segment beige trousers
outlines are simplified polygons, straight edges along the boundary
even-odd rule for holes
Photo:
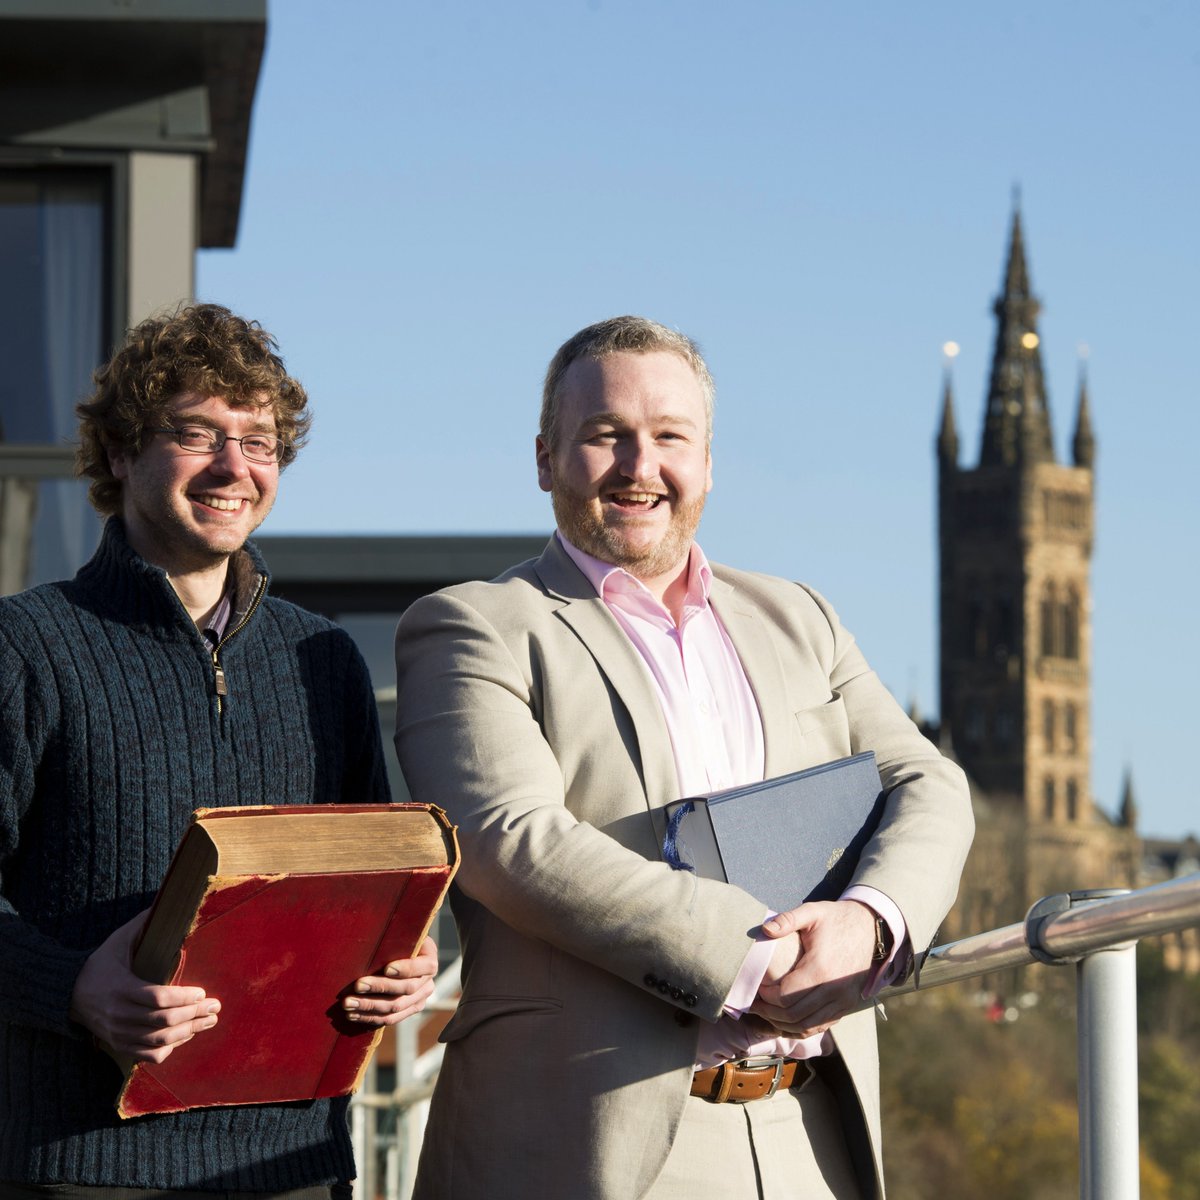
[[[801,1092],[781,1092],[772,1098],[744,1104],[715,1104],[692,1096],[687,1100],[680,1128],[662,1171],[644,1200],[811,1200],[861,1200],[861,1194],[846,1144],[834,1095],[820,1078],[814,1078]]]

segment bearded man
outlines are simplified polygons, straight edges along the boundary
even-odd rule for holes
[[[536,452],[539,485],[551,495],[558,529],[543,554],[488,583],[468,583],[416,602],[397,630],[397,753],[414,798],[444,806],[459,826],[464,861],[451,899],[463,946],[463,999],[443,1035],[447,1051],[432,1103],[415,1195],[422,1200],[503,1200],[542,1196],[589,1200],[755,1200],[883,1197],[875,1020],[862,998],[907,971],[953,902],[973,826],[965,778],[915,728],[875,676],[827,601],[805,585],[710,565],[694,539],[711,483],[712,379],[693,341],[650,320],[623,316],[584,329],[559,348],[547,372]],[[660,860],[665,806],[677,799],[801,769],[873,749],[887,800],[882,819],[842,897],[774,916],[741,888],[673,870]]]

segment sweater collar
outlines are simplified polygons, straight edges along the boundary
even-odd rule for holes
[[[106,521],[100,542],[92,559],[76,574],[76,583],[92,592],[95,602],[114,615],[136,624],[174,626],[182,621],[195,632],[195,627],[171,585],[165,570],[144,560],[129,544],[123,520],[115,515]],[[231,580],[235,582],[234,608],[241,611],[248,605],[260,577],[269,578],[265,563],[254,544],[249,542],[231,558]]]

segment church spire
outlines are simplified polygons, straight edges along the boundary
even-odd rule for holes
[[[1015,196],[1009,247],[1002,292],[994,304],[997,326],[980,459],[980,466],[1000,465],[1011,466],[1054,461],[1049,411],[1040,355],[1040,339],[1036,327],[1041,305],[1032,293],[1026,259],[1019,201]]]
[[[1072,445],[1074,464],[1079,467],[1094,468],[1095,460],[1095,440],[1092,427],[1087,381],[1086,360],[1081,360],[1080,369],[1076,424]]]
[[[953,400],[951,371],[948,363],[944,369],[943,398],[941,421],[937,442],[938,461],[944,466],[956,468],[958,461],[959,441],[956,429]]]
[[[1119,816],[1119,822],[1122,827],[1133,830],[1137,828],[1138,810],[1134,794],[1132,771],[1127,765],[1124,776]]]

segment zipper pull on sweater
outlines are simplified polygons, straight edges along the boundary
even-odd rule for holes
[[[246,625],[264,597],[267,586],[267,579],[265,575],[259,575],[255,592],[249,607],[232,630],[226,632],[212,653],[215,695],[218,699],[218,712],[222,711],[221,699],[228,696],[228,689],[225,673],[218,656],[221,649],[231,638],[239,633]]]

